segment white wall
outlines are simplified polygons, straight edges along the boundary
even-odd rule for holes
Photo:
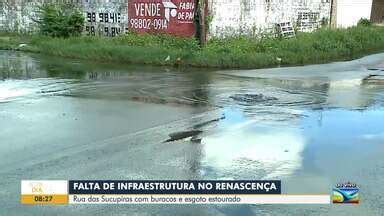
[[[100,33],[102,35],[110,35],[112,31],[118,30],[120,32],[125,32],[128,25],[128,0],[28,0],[0,0],[0,31],[8,31],[31,32],[36,31],[36,23],[32,21],[37,18],[37,7],[46,2],[73,3],[83,9],[87,29],[93,28],[96,34]],[[102,13],[114,16],[120,15],[120,20],[113,22],[103,23],[99,22],[99,14]],[[88,14],[94,14],[97,21],[95,22],[88,22]],[[106,27],[108,31],[106,33]]]
[[[299,30],[306,31],[311,31],[320,25],[322,19],[330,20],[330,16],[331,0],[208,0],[209,4],[209,11],[213,18],[209,30],[210,36],[223,36],[243,34],[257,34],[263,32],[271,32],[274,28],[276,23],[285,22],[291,22],[295,25],[300,26]],[[33,30],[33,24],[31,17],[35,16],[36,7],[39,3],[48,0],[36,0],[32,1],[20,0],[0,0],[0,30],[27,31]],[[83,7],[85,17],[89,12],[96,13],[97,18],[99,12],[121,13],[121,22],[109,24],[97,23],[86,23],[88,28],[95,26],[96,30],[104,31],[104,27],[117,28],[122,32],[126,31],[128,23],[127,12],[128,0],[64,0],[70,2],[76,2]],[[337,27],[347,27],[356,24],[361,17],[370,18],[372,4],[372,0],[337,0]],[[302,20],[299,17],[305,13],[307,17]],[[308,14],[316,18],[308,18]]]
[[[330,0],[209,0],[209,11],[213,18],[213,19],[210,25],[210,36],[220,36],[244,34],[254,34],[271,31],[275,26],[275,24],[283,22],[291,22],[295,25],[299,25],[303,31],[310,31],[319,26],[323,18],[330,20],[330,11],[331,5]],[[310,18],[301,22],[299,17],[303,14],[310,14],[314,19]],[[305,23],[305,25],[300,24]]]
[[[337,27],[349,27],[357,24],[358,22],[361,18],[365,18],[370,19],[371,12],[372,6],[372,0],[338,0],[337,5]]]

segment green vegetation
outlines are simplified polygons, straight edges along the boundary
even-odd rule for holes
[[[30,36],[26,35],[20,35],[16,33],[2,32],[0,32],[0,50],[6,50],[17,49],[20,44],[24,44],[29,42],[30,40]]]
[[[334,29],[324,28],[312,33],[298,33],[296,38],[287,39],[273,38],[262,38],[234,37],[223,39],[211,39],[204,48],[200,48],[196,39],[179,38],[167,35],[139,35],[132,33],[113,38],[91,37],[83,36],[79,37],[59,38],[44,36],[31,36],[27,42],[29,44],[23,50],[64,57],[101,61],[163,65],[181,65],[201,67],[234,68],[254,68],[271,67],[281,65],[299,65],[317,63],[323,63],[338,60],[349,60],[365,55],[384,51],[384,27],[359,25],[355,27],[346,29]],[[6,44],[0,35],[0,48],[17,47],[17,43]],[[14,41],[22,36],[7,37]]]
[[[75,8],[72,4],[47,4],[40,6],[38,11],[39,15],[39,19],[34,21],[38,24],[41,34],[44,35],[54,37],[63,37],[80,36],[82,32],[84,25],[84,18],[81,12]]]
[[[366,26],[367,27],[372,26],[372,22],[368,19],[364,18],[361,18],[358,22],[358,24],[356,25],[361,26]]]

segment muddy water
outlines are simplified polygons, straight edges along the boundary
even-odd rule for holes
[[[384,173],[384,85],[362,82],[363,78],[371,74],[382,74],[384,55],[377,55],[359,61],[307,67],[253,71],[232,71],[218,72],[199,69],[182,69],[93,63],[44,57],[12,52],[0,52],[0,179],[1,211],[11,214],[22,214],[27,211],[33,214],[111,214],[124,214],[131,212],[140,215],[156,214],[167,215],[305,215],[322,213],[378,215],[383,212],[381,192],[384,188],[380,183]],[[37,207],[22,206],[18,204],[19,194],[19,183],[20,179],[283,179],[283,193],[329,194],[333,185],[341,181],[352,181],[361,187],[362,204],[355,206],[211,206],[203,208],[192,206],[157,206]],[[201,145],[186,140],[164,143],[170,133],[197,128],[203,130]]]

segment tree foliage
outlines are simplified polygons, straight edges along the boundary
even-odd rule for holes
[[[35,21],[37,22],[41,33],[43,35],[55,37],[63,37],[78,36],[82,33],[84,26],[84,18],[81,12],[72,5],[62,5],[50,4],[46,4],[38,8],[40,9],[38,11],[39,19]]]
[[[367,27],[372,25],[372,23],[369,19],[363,18],[361,18],[358,22],[358,24],[356,25],[361,26],[366,26]]]

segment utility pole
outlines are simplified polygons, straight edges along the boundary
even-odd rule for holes
[[[203,48],[206,44],[206,15],[205,11],[206,5],[206,0],[200,0],[200,32],[201,32],[200,37],[200,43]]]
[[[331,4],[330,17],[330,27],[333,28],[337,28],[337,0],[331,0]]]
[[[206,43],[206,10],[205,12],[206,4],[206,0],[195,0],[195,7],[196,19],[195,23],[196,31],[196,37],[199,41],[201,47],[204,47]]]
[[[370,18],[373,23],[378,23],[382,24],[384,21],[384,1],[380,0],[373,0],[372,3],[371,14]]]

